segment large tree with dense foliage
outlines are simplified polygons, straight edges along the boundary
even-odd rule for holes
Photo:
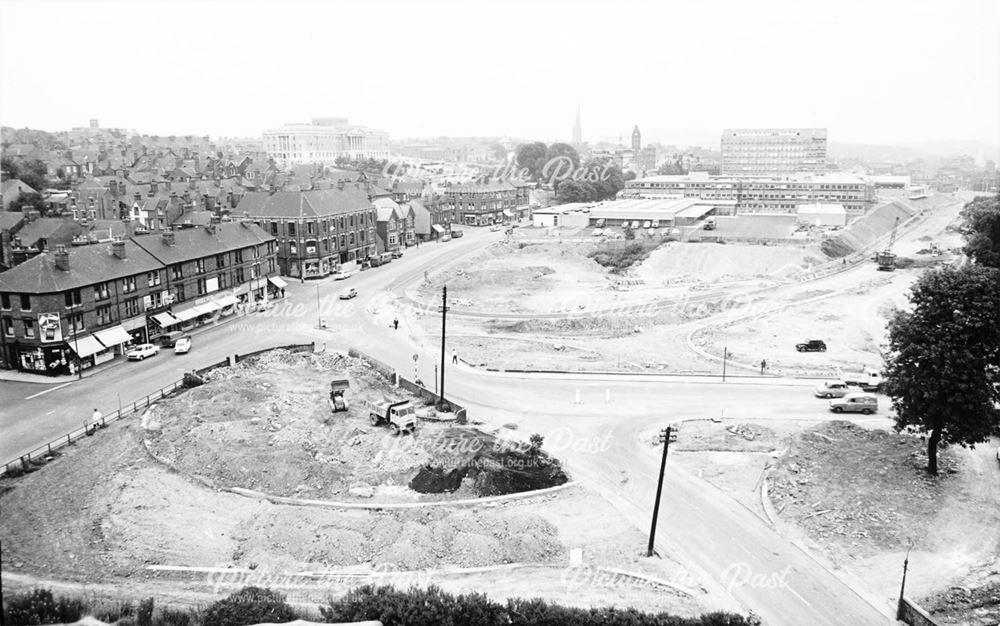
[[[910,427],[927,434],[928,472],[938,474],[937,452],[939,444],[974,445],[985,441],[1000,430],[1000,392],[997,387],[1000,377],[1000,269],[973,265],[962,268],[947,268],[928,272],[917,281],[910,295],[911,310],[897,312],[889,324],[889,345],[886,354],[885,392],[892,398],[897,431]]]
[[[994,196],[977,198],[969,203],[963,208],[962,215],[966,243],[964,252],[977,263],[991,267],[1000,268],[1000,194]]]
[[[4,174],[4,179],[18,179],[31,187],[37,191],[41,191],[49,186],[47,180],[48,169],[45,163],[37,159],[26,161],[20,161],[7,157],[3,157],[0,167]]]
[[[545,144],[541,142],[535,142],[518,146],[516,152],[517,164],[522,168],[526,168],[531,178],[536,181],[541,177],[541,173],[546,163],[547,148]]]

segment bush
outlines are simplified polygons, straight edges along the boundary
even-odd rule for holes
[[[609,267],[613,273],[620,273],[633,265],[646,259],[649,255],[653,248],[642,243],[633,241],[620,248],[601,249],[591,252],[588,256],[603,267]]]
[[[152,617],[154,609],[154,599],[151,597],[140,602],[137,611],[136,616],[137,626],[152,626]]]
[[[389,586],[374,587],[369,585],[352,590],[340,600],[330,600],[328,607],[319,607],[323,618],[327,623],[367,620],[379,620],[386,626],[404,625],[409,626],[457,626],[466,624],[532,626],[749,626],[750,622],[737,614],[713,613],[693,618],[683,618],[664,613],[652,614],[630,609],[601,608],[587,609],[565,607],[538,599],[513,599],[504,604],[495,603],[482,594],[474,594],[453,596],[433,586],[426,589],[413,588],[404,592]]]
[[[182,384],[182,388],[191,388],[203,385],[205,381],[197,372],[186,372],[183,377]]]
[[[84,613],[85,606],[82,600],[73,598],[60,598],[56,600],[49,589],[35,589],[29,592],[21,594],[12,594],[6,598],[3,611],[4,623],[9,624],[17,624],[26,626],[57,623],[70,623],[78,621]]]
[[[162,608],[152,622],[152,626],[190,626],[195,622],[190,611],[175,610],[166,608]]]
[[[91,607],[90,612],[93,616],[102,621],[110,623],[124,618],[133,616],[135,612],[133,605],[130,601],[118,601],[120,602],[107,604],[102,603],[95,607]]]
[[[285,596],[273,590],[254,587],[245,587],[239,591],[210,605],[204,613],[203,626],[242,626],[261,623],[284,623],[297,619],[297,614],[285,601]]]

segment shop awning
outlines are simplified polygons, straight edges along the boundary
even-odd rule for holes
[[[209,314],[221,308],[216,301],[209,301],[195,306],[194,309],[197,310],[199,315]]]
[[[504,215],[508,217],[514,217],[514,214],[508,209],[504,209],[503,212]]]
[[[243,284],[235,289],[234,294],[236,296],[247,294],[250,292],[250,286],[247,284]]]
[[[122,326],[117,326],[97,331],[93,334],[103,345],[109,348],[132,340],[131,336]]]
[[[152,318],[156,323],[162,327],[167,327],[181,322],[180,321],[168,312],[164,312],[152,316]]]
[[[287,287],[287,283],[279,277],[269,277],[268,279],[275,287],[279,289],[283,289]]]
[[[237,297],[232,295],[228,295],[219,298],[215,300],[215,302],[219,308],[223,308],[236,305],[238,301]]]
[[[437,224],[433,224],[432,227],[436,232],[440,233],[444,233],[446,231],[445,230],[441,225]]]
[[[74,350],[79,357],[84,358],[107,349],[92,335],[85,336],[71,339],[67,342],[70,348]]]
[[[182,322],[190,320],[195,318],[202,314],[199,312],[197,307],[192,307],[185,310],[179,312],[175,312],[172,314],[178,321]]]

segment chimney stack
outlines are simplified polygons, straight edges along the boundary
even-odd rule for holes
[[[36,220],[40,217],[40,212],[37,210],[29,210],[27,214],[28,220],[30,222],[32,222]]]
[[[69,260],[69,254],[64,245],[58,245],[54,254],[55,260],[55,267],[60,270],[65,271],[69,271],[70,267]]]
[[[172,246],[175,244],[175,234],[173,230],[164,230],[162,234],[162,240],[165,245]]]
[[[125,241],[122,239],[115,239],[112,243],[112,252],[114,256],[120,259],[125,259],[126,257]]]

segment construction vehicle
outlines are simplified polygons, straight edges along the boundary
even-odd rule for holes
[[[408,401],[395,401],[383,400],[381,401],[366,401],[365,405],[368,411],[372,426],[378,426],[384,423],[388,423],[390,432],[395,435],[400,433],[413,432],[416,428],[417,419],[413,405]]]
[[[872,368],[864,367],[861,372],[841,372],[841,379],[850,387],[856,387],[865,392],[877,392],[881,390],[883,380],[880,372]]]
[[[875,254],[875,261],[880,271],[894,271],[896,267],[896,256],[892,251],[896,236],[899,221],[899,217],[896,217],[894,225],[891,231],[889,242],[884,250]]]
[[[331,389],[328,401],[333,412],[345,411],[349,408],[347,402],[344,397],[344,393],[349,387],[349,380],[345,377],[336,378],[331,381]]]

